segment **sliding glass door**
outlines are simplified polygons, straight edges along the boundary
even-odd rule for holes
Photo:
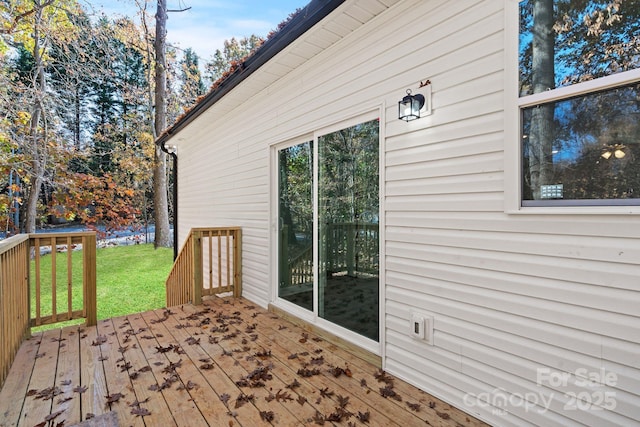
[[[279,281],[278,296],[315,313],[321,318],[375,341],[379,341],[379,121],[375,119],[317,136],[314,144],[309,142],[279,150]],[[318,197],[312,197],[315,188]],[[318,160],[313,162],[314,153]]]

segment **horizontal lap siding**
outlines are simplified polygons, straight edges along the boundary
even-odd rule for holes
[[[300,39],[290,49],[296,54],[278,64],[268,64],[180,133],[179,228],[181,241],[191,227],[237,225],[243,228],[243,262],[244,296],[264,306],[269,302],[272,277],[270,198],[270,146],[283,142],[309,140],[314,131],[360,114],[364,105],[385,105],[384,139],[385,193],[383,208],[387,239],[382,245],[385,257],[385,369],[469,412],[498,425],[632,425],[639,422],[640,338],[640,228],[633,216],[597,215],[508,215],[504,213],[504,146],[518,141],[504,141],[503,105],[504,65],[502,0],[404,0],[358,29],[359,23],[391,0],[351,0],[352,16],[310,30],[316,38]],[[616,411],[566,411],[567,391],[577,391],[574,374],[566,388],[536,385],[538,367],[572,374],[581,367],[596,373],[602,368],[617,375],[616,385],[605,390],[616,394]],[[407,89],[426,79],[432,80],[433,115],[410,123],[397,120],[397,103]],[[551,398],[550,407],[518,405],[486,407],[468,397],[504,389],[509,397]],[[426,345],[408,336],[411,310],[434,314],[434,346]],[[239,106],[232,102],[238,93],[249,97]],[[274,78],[281,70],[288,70],[286,77]]]
[[[433,115],[408,124],[396,120],[390,107],[386,144],[386,369],[497,425],[632,425],[640,422],[640,309],[640,233],[636,218],[625,216],[517,216],[504,214],[503,154],[504,142],[503,117],[502,1],[464,1],[455,7],[466,10],[450,15],[460,30],[443,38],[436,28],[420,33],[421,40],[439,40],[425,48],[412,42],[415,37],[395,41],[400,45],[413,44],[417,53],[405,67],[422,70],[421,78],[430,78],[433,88]],[[586,390],[572,374],[566,387],[537,384],[538,368],[574,374],[579,368],[592,373],[616,373],[615,385],[593,389],[613,394],[617,403],[614,411],[578,411],[565,408],[571,394]],[[412,310],[434,315],[434,347],[409,338],[408,330]],[[432,2],[425,2],[413,15],[427,14]],[[492,399],[493,407],[471,399],[473,395]],[[517,404],[517,398],[527,396],[530,404]],[[504,406],[499,397],[516,399]]]

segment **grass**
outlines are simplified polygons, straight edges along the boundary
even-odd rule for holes
[[[97,274],[97,320],[159,308],[165,306],[165,282],[172,266],[173,249],[167,248],[154,249],[151,243],[142,245],[121,246],[98,249],[96,262]],[[56,311],[67,312],[67,283],[68,274],[66,253],[57,253],[55,266],[56,272]],[[52,300],[51,294],[52,255],[45,255],[40,258],[42,284],[41,299],[42,315],[51,314]],[[72,252],[72,305],[74,310],[81,309],[82,305],[82,251]],[[84,322],[77,320],[34,328],[33,331],[45,330]],[[32,316],[35,316],[35,293],[33,284],[35,276],[35,261],[31,262],[32,290]]]

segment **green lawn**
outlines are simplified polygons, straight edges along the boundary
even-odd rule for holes
[[[164,284],[172,266],[173,249],[169,248],[154,249],[152,244],[104,248],[97,250],[97,320],[164,307],[165,303],[165,289]],[[56,306],[59,313],[67,310],[67,253],[56,253],[56,276],[57,288]],[[43,314],[51,314],[51,274],[52,266],[51,255],[41,256],[42,298],[41,303]],[[72,253],[73,309],[81,309],[82,280],[80,267],[82,263],[82,251]],[[33,331],[82,322],[77,321],[60,323],[39,328]],[[32,283],[32,315],[35,315],[35,294]],[[33,283],[35,276],[35,262],[32,261],[31,277]]]

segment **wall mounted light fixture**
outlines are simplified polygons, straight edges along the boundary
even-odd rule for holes
[[[613,156],[617,159],[621,159],[626,156],[626,152],[624,150],[627,148],[622,144],[616,144],[612,146],[606,146],[601,156],[603,158],[607,160]]]
[[[413,94],[411,89],[406,89],[406,94],[398,104],[398,118],[408,122],[422,117],[431,114],[431,90],[430,81],[428,80],[423,83],[420,83],[420,91],[424,93]]]
[[[411,89],[407,89],[407,94],[399,103],[399,119],[407,121],[411,121],[420,118],[420,111],[425,103],[425,99],[423,95],[419,94],[413,95]]]

